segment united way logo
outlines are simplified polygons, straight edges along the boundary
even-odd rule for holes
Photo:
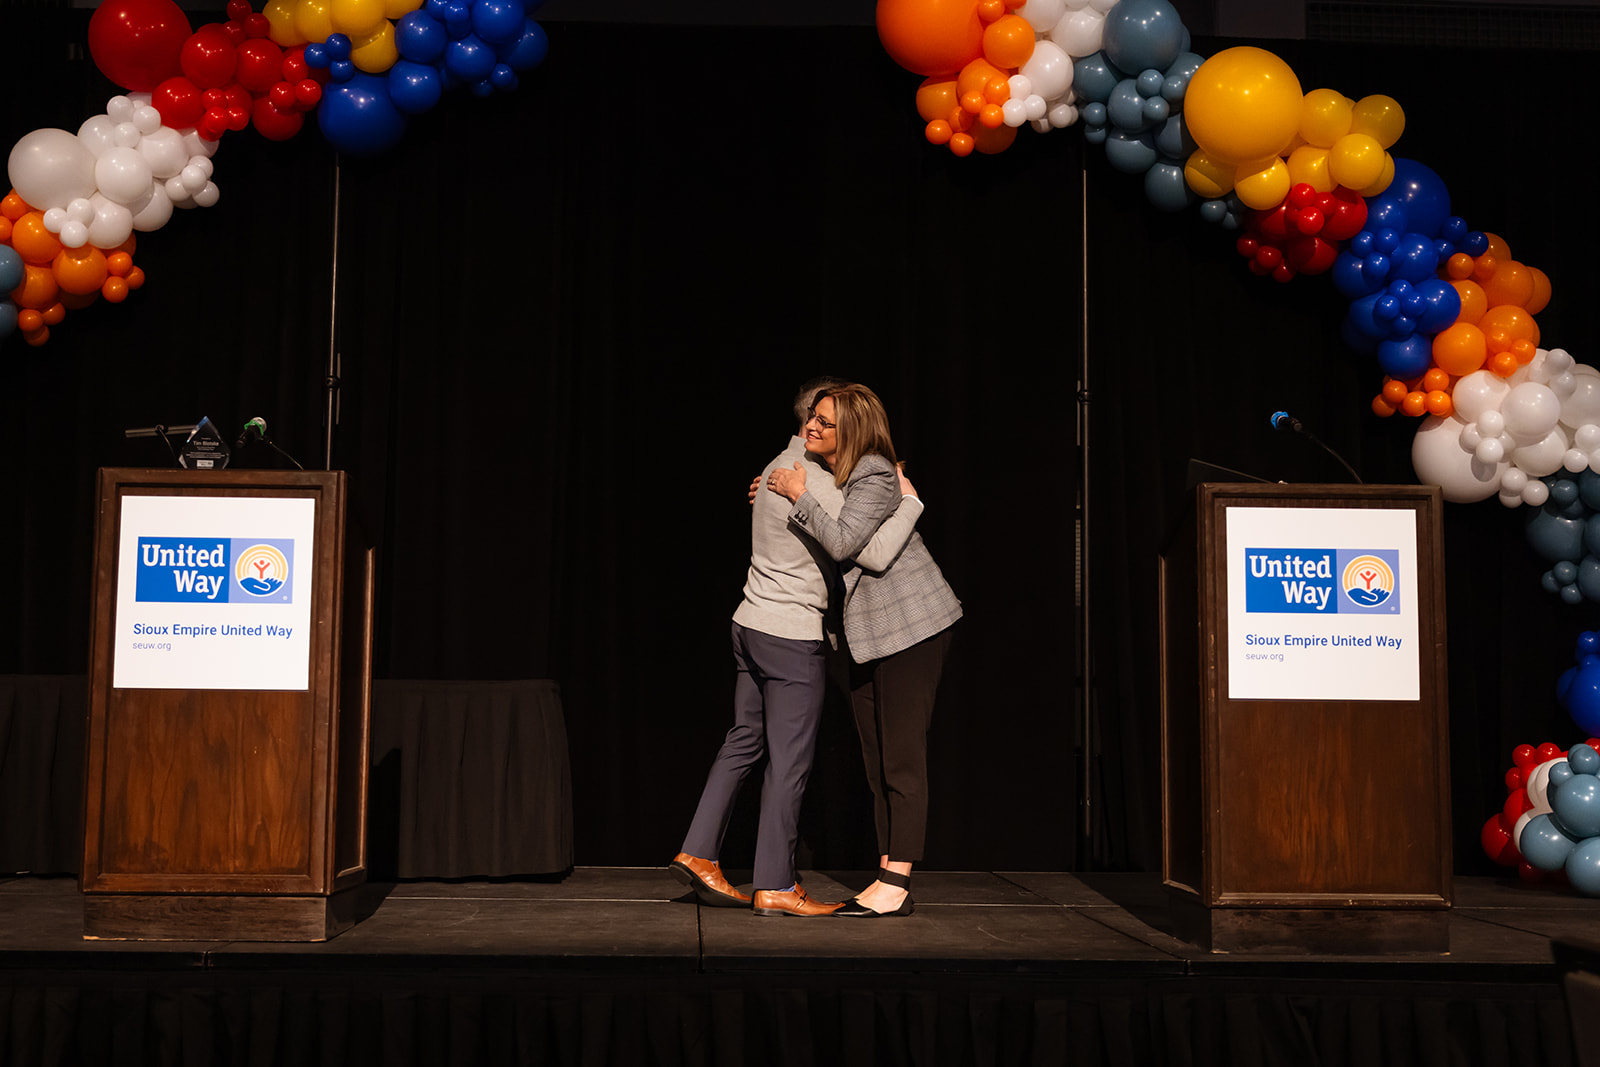
[[[1344,596],[1359,609],[1379,608],[1393,597],[1395,590],[1395,568],[1393,561],[1375,553],[1363,553],[1343,563],[1341,578]],[[1395,553],[1384,553],[1391,556]]]
[[[237,553],[233,567],[233,575],[239,587],[248,595],[255,598],[269,598],[285,589],[290,577],[289,556],[275,543],[257,542]]]

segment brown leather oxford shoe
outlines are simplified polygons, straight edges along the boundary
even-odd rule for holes
[[[830,915],[842,906],[842,902],[830,903],[811,900],[803,887],[798,885],[791,891],[756,890],[754,895],[753,910],[755,914],[765,916],[788,915],[806,917]]]
[[[752,898],[739,892],[724,877],[717,862],[691,856],[686,853],[679,853],[669,865],[669,870],[680,883],[691,887],[700,901],[710,906],[725,907],[749,907]]]

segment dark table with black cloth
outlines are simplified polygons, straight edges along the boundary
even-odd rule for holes
[[[571,781],[566,733],[558,686],[550,680],[518,681],[374,681],[372,705],[368,826],[369,875],[376,880],[511,877],[560,873],[573,866]],[[83,754],[89,692],[83,676],[0,676],[0,872],[73,873],[80,871]]]

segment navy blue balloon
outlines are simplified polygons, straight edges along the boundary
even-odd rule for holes
[[[510,66],[504,63],[497,63],[490,75],[489,82],[496,90],[505,91],[511,91],[517,88],[519,80],[517,75]]]
[[[1440,279],[1435,278],[1420,282],[1416,288],[1424,306],[1423,311],[1417,315],[1417,330],[1430,335],[1436,334],[1454,323],[1460,315],[1461,303],[1459,291],[1452,285]]]
[[[1415,282],[1436,277],[1439,264],[1437,250],[1429,237],[1417,232],[1407,232],[1402,235],[1392,255],[1391,278],[1397,277]]]
[[[1144,99],[1139,91],[1135,79],[1123,79],[1117,83],[1106,102],[1107,116],[1112,125],[1121,130],[1136,131],[1144,129],[1149,123],[1144,110]]]
[[[1379,197],[1369,202],[1367,218],[1364,229],[1373,232],[1386,228],[1401,231],[1409,229],[1409,220],[1403,207],[1397,202]]]
[[[370,156],[383,151],[397,143],[406,130],[407,118],[394,104],[388,94],[386,77],[358,71],[348,82],[327,85],[317,109],[318,122],[326,139],[339,151],[354,156]]]
[[[1138,133],[1121,130],[1111,130],[1105,142],[1106,160],[1117,170],[1131,174],[1144,174],[1157,160],[1158,154],[1154,145],[1154,137],[1149,133]]]
[[[395,32],[397,48],[402,58],[418,63],[436,65],[443,56],[450,37],[444,24],[421,8],[407,13],[396,25]]]
[[[1553,775],[1551,783],[1559,786],[1548,793],[1552,809],[1560,824],[1578,838],[1586,838],[1600,835],[1600,779],[1591,774],[1579,774],[1573,773],[1564,782],[1556,783]]]
[[[1081,101],[1105,103],[1118,82],[1124,77],[1123,73],[1111,64],[1102,51],[1074,60],[1073,90]]]
[[[1436,172],[1414,160],[1394,157],[1395,176],[1379,199],[1398,203],[1404,206],[1410,229],[1431,238],[1439,235],[1450,216],[1450,197],[1444,182]]]
[[[1197,146],[1189,134],[1181,112],[1168,117],[1156,133],[1155,142],[1157,149],[1163,157],[1173,160],[1186,160],[1195,150]]]
[[[476,36],[470,34],[450,42],[445,51],[445,65],[455,75],[465,82],[472,83],[487,79],[498,59],[492,49]]]
[[[529,19],[525,21],[522,35],[508,46],[498,46],[496,52],[498,59],[515,71],[524,71],[533,69],[543,62],[548,52],[548,39],[546,33],[538,23]]]
[[[1346,321],[1353,329],[1375,341],[1386,339],[1388,335],[1388,324],[1378,316],[1377,307],[1386,294],[1381,292],[1367,295],[1352,302],[1348,310]]]
[[[1600,663],[1578,667],[1564,693],[1558,693],[1561,704],[1578,727],[1588,736],[1600,736]]]
[[[1587,656],[1600,655],[1600,631],[1585,631],[1580,634],[1575,644],[1574,657],[1580,662]]]
[[[1102,34],[1103,50],[1110,61],[1124,71],[1163,70],[1173,63],[1187,47],[1185,28],[1175,8],[1164,0],[1120,0],[1104,17]]]
[[[1432,364],[1432,347],[1430,338],[1413,336],[1400,340],[1383,340],[1378,347],[1378,362],[1384,372],[1395,378],[1410,379],[1422,376]]]
[[[0,244],[0,294],[7,293],[21,285],[25,277],[25,265],[21,255],[8,245]]]
[[[1193,195],[1185,181],[1182,167],[1173,163],[1157,162],[1146,171],[1144,182],[1146,197],[1157,210],[1172,212],[1183,210],[1193,202]]]
[[[1524,826],[1520,837],[1519,846],[1523,856],[1534,867],[1547,871],[1557,871],[1563,868],[1576,842],[1556,825],[1548,814],[1541,814],[1534,817]]]
[[[1382,285],[1374,286],[1369,282],[1363,269],[1364,258],[1349,249],[1340,252],[1330,272],[1333,283],[1338,291],[1348,298],[1354,299],[1374,293]]]
[[[1204,62],[1204,58],[1194,53],[1185,51],[1165,69],[1161,93],[1164,98],[1176,105],[1186,94],[1188,85],[1194,74]]]
[[[421,114],[433,108],[443,95],[443,81],[438,69],[431,65],[400,59],[387,72],[388,92],[396,108],[409,115]]]
[[[471,9],[471,19],[474,34],[484,41],[493,44],[512,41],[521,35],[526,18],[523,0],[475,0]]]
[[[1563,561],[1576,561],[1584,558],[1584,545],[1585,520],[1564,517],[1552,509],[1540,507],[1532,510],[1525,531],[1529,544],[1540,557],[1553,563]]]

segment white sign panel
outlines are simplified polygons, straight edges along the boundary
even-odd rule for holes
[[[116,610],[113,631],[113,687],[122,688],[237,690],[304,690],[309,689],[312,573],[315,501],[309,498],[123,496],[121,503]]]
[[[1415,510],[1407,509],[1230,507],[1226,511],[1229,699],[1420,700],[1420,673]]]

